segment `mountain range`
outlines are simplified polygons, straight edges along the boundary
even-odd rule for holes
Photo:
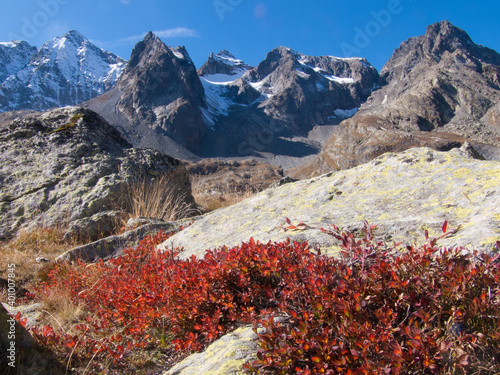
[[[286,47],[275,48],[254,68],[225,50],[210,56],[204,65],[197,70],[185,47],[169,47],[151,32],[135,46],[128,62],[95,46],[75,31],[48,42],[39,51],[25,42],[0,43],[0,112],[23,109],[39,110],[66,105],[80,105],[98,113],[122,133],[135,147],[152,148],[178,158],[196,160],[206,157],[260,157],[285,167],[298,166],[291,173],[297,177],[305,177],[333,170],[350,168],[388,151],[401,151],[410,147],[427,146],[440,150],[457,147],[467,141],[485,158],[500,159],[500,55],[495,51],[474,43],[467,34],[446,20],[429,26],[425,34],[403,42],[379,73],[366,59],[305,55]]]
[[[103,93],[113,86],[125,67],[126,61],[115,55],[96,46],[76,31],[71,31],[61,37],[55,38],[47,42],[39,50],[25,42],[13,42],[0,44],[0,112],[25,109],[40,111],[55,107],[60,107],[79,104]]]

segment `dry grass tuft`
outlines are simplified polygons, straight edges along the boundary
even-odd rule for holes
[[[157,178],[151,181],[144,180],[131,183],[124,188],[123,199],[123,210],[131,217],[147,217],[160,219],[166,221],[175,221],[192,215],[194,212],[193,206],[186,202],[186,198],[187,194],[171,183],[169,176],[165,175]]]
[[[63,291],[59,290],[57,293],[53,291],[52,292],[44,293],[39,296],[43,309],[43,319],[42,323],[50,325],[57,328],[58,331],[66,333],[71,332],[74,326],[82,322],[81,319],[85,311],[83,307],[72,302],[69,291]]]
[[[15,265],[15,273],[16,289],[20,291],[23,288],[30,289],[29,284],[36,281],[38,273],[43,267],[45,263],[37,261],[37,259],[53,260],[59,255],[73,247],[77,246],[81,243],[71,240],[63,240],[63,236],[66,231],[62,228],[48,228],[41,227],[26,231],[20,231],[17,237],[9,241],[0,242],[0,277],[8,280],[8,265]],[[5,301],[6,294],[0,290],[0,301]]]

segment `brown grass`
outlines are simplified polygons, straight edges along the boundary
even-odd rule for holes
[[[81,244],[73,240],[63,240],[63,236],[66,231],[62,228],[46,228],[41,227],[26,231],[20,231],[17,237],[9,241],[0,242],[0,277],[4,279],[8,279],[8,265],[16,265],[14,270],[16,285],[16,289],[26,288],[30,291],[30,284],[36,282],[38,273],[44,265],[44,262],[37,262],[37,258],[43,258],[50,261],[55,259],[57,256],[70,249]],[[0,301],[5,301],[6,293],[0,290]]]
[[[194,210],[192,206],[186,202],[186,193],[181,191],[170,182],[169,176],[162,176],[150,181],[143,180],[131,183],[124,188],[123,199],[123,211],[131,217],[135,218],[140,217],[147,217],[161,219],[165,221],[175,221],[190,216]]]
[[[51,325],[61,332],[71,332],[75,325],[81,323],[81,318],[84,312],[83,306],[74,304],[71,300],[69,292],[58,290],[60,291],[43,294],[40,295],[42,305],[43,321],[40,323]]]

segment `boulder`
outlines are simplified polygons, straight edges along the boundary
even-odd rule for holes
[[[27,330],[13,318],[5,308],[3,304],[0,304],[0,373],[7,375],[24,374],[31,374],[35,375],[42,374],[65,374],[63,366],[56,362],[50,353],[38,347],[36,343]]]
[[[460,228],[454,235],[439,242],[444,246],[465,246],[489,251],[500,238],[500,162],[474,159],[475,154],[468,144],[463,147],[442,153],[429,148],[413,148],[400,153],[387,153],[370,162],[351,169],[323,175],[316,178],[290,183],[267,190],[233,206],[208,213],[187,228],[172,237],[160,247],[174,244],[185,249],[179,256],[186,258],[193,256],[202,257],[207,249],[213,249],[224,245],[235,246],[252,238],[261,242],[290,240],[307,241],[312,245],[320,244],[324,253],[334,255],[339,245],[317,228],[334,224],[348,230],[355,231],[362,228],[364,220],[377,225],[376,236],[387,241],[401,241],[405,244],[420,243],[424,240],[423,231],[428,230],[431,236],[440,234],[443,222],[447,219],[450,228]],[[284,231],[282,227],[288,217],[295,226],[301,221],[308,225],[304,230]]]
[[[69,234],[94,239],[112,231],[112,220],[120,220],[115,210],[121,210],[119,200],[128,184],[138,180],[150,180],[156,177],[166,175],[171,183],[184,193],[187,204],[193,204],[187,171],[178,160],[157,151],[133,148],[115,129],[94,112],[82,108],[67,107],[40,113],[29,114],[24,117],[0,123],[0,239],[10,238],[21,228],[27,229],[37,226],[65,226],[75,221]]]
[[[249,361],[256,360],[257,344],[257,335],[250,326],[241,327],[230,333],[222,337],[213,343],[202,353],[196,353],[191,355],[167,371],[162,375],[196,375],[200,374],[223,375],[230,375],[245,374],[241,366]]]
[[[147,236],[153,236],[162,231],[166,233],[171,231],[178,230],[182,221],[174,222],[164,222],[160,220],[142,220],[130,219],[126,227],[133,226],[134,223],[138,223],[138,227],[130,229],[119,235],[114,235],[71,249],[60,255],[57,259],[61,259],[65,260],[74,261],[78,259],[87,262],[93,262],[102,259],[108,259],[117,257],[123,255],[125,249],[136,247],[142,239]]]

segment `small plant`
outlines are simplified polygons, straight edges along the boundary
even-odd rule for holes
[[[173,221],[190,216],[194,211],[192,206],[186,200],[186,193],[181,191],[180,189],[172,184],[168,175],[164,175],[152,180],[145,179],[133,182],[124,187],[123,210],[132,217],[147,217],[161,219],[167,221]]]

